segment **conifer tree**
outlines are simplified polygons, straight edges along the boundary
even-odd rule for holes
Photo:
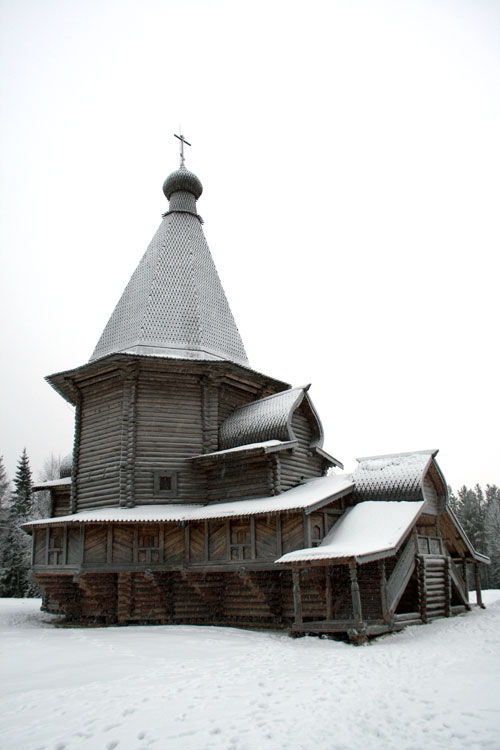
[[[32,477],[27,454],[25,448],[19,460],[16,475],[14,481],[14,491],[11,502],[8,508],[8,517],[6,521],[6,531],[0,550],[0,595],[8,597],[20,597],[33,595],[29,577],[31,558],[30,553],[31,545],[30,537],[22,530],[21,526],[31,514],[33,509],[32,498]]]
[[[8,478],[7,473],[5,468],[3,456],[0,456],[0,509],[4,509],[8,507],[10,498],[10,482]]]
[[[493,588],[500,588],[500,488],[495,485],[487,485],[486,492],[485,531],[487,546],[487,551],[491,560],[491,564],[489,570],[489,585]]]
[[[27,519],[30,515],[32,511],[33,494],[32,491],[32,475],[26,450],[26,448],[24,448],[18,463],[16,474],[14,480],[15,491],[14,492],[14,498],[16,509],[16,515],[20,518]]]

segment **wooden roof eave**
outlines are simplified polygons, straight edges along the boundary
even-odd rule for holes
[[[306,560],[286,562],[282,565],[291,565],[297,567],[312,567],[338,565],[346,565],[354,563],[361,565],[394,556],[396,555],[400,545],[398,546],[364,555],[356,555],[332,558],[325,558],[313,560]]]
[[[459,536],[470,554],[471,561],[483,563],[488,565],[492,563],[489,557],[478,552],[474,548],[461,524],[451,507],[448,506],[445,511],[445,515],[449,517]]]
[[[119,352],[96,359],[74,368],[49,375],[45,379],[57,393],[74,406],[76,401],[75,383],[101,371],[111,373],[120,366],[137,361],[168,361],[179,366],[193,366],[193,370],[202,368],[207,368],[217,374],[222,370],[221,376],[230,372],[240,376],[255,386],[271,386],[277,392],[289,389],[291,384],[276,379],[242,365],[225,360],[217,361],[183,359]]]
[[[227,461],[233,462],[246,460],[247,458],[279,452],[294,450],[299,444],[298,440],[290,440],[277,445],[260,445],[251,449],[239,451],[233,449],[205,454],[201,454],[190,457],[188,460],[200,466],[206,466]]]
[[[329,497],[317,502],[317,503],[304,509],[306,515],[308,515],[322,509],[327,505],[353,493],[354,487],[354,482],[351,486],[334,494]]]
[[[314,453],[315,453],[329,463],[343,470],[345,466],[341,462],[318,446],[317,446],[312,449]]]

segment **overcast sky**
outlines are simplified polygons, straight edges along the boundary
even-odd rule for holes
[[[197,206],[205,221],[204,230],[253,368],[296,385],[312,382],[310,394],[324,423],[326,449],[352,469],[358,456],[440,447],[439,463],[451,485],[500,483],[498,284],[500,237],[500,2],[483,0],[275,2],[220,2],[3,0],[0,26],[2,58],[1,184],[1,311],[2,340],[0,446],[11,478],[24,445],[36,475],[47,455],[72,451],[73,409],[44,382],[43,376],[86,363],[119,297],[160,222],[166,203],[161,188],[166,175],[178,166],[178,123],[192,145],[185,164],[199,175],[205,190]]]

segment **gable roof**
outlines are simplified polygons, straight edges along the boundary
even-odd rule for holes
[[[355,485],[355,493],[358,498],[374,499],[417,500],[423,499],[423,480],[428,469],[438,451],[437,448],[415,452],[366,457],[357,459],[359,464],[353,474]]]
[[[201,222],[196,210],[196,199],[201,192],[201,184],[195,175],[182,168],[172,175],[177,178],[166,182],[170,208],[117,304],[92,354],[91,361],[119,352],[133,354],[204,360],[225,360],[248,366],[248,359],[202,230]],[[179,182],[179,174],[185,178]]]
[[[320,560],[339,560],[352,559],[359,563],[367,562],[394,555],[422,511],[426,501],[417,502],[409,501],[396,502],[390,501],[366,501],[349,508],[341,518],[333,527],[319,546],[290,552],[277,560],[278,563],[309,562]]]

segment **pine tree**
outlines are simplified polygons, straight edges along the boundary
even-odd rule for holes
[[[33,511],[32,493],[32,477],[27,454],[25,448],[19,460],[14,483],[15,489],[8,510],[8,516],[5,523],[6,531],[0,550],[0,595],[8,597],[21,597],[33,594],[29,577],[31,561],[31,541],[29,536],[22,530],[21,526],[27,519]]]
[[[14,499],[16,507],[16,517],[25,519],[29,518],[32,511],[33,500],[32,485],[32,475],[26,450],[26,448],[24,448],[18,463],[16,474],[14,480],[15,491],[14,492]]]
[[[459,489],[457,495],[453,495],[450,499],[451,506],[458,518],[474,548],[479,552],[486,553],[486,539],[484,522],[485,506],[485,500],[483,492],[480,486],[476,485],[474,489],[470,489],[464,486]]]
[[[0,509],[4,509],[8,507],[10,498],[10,482],[8,478],[7,473],[5,468],[3,456],[0,456]]]

